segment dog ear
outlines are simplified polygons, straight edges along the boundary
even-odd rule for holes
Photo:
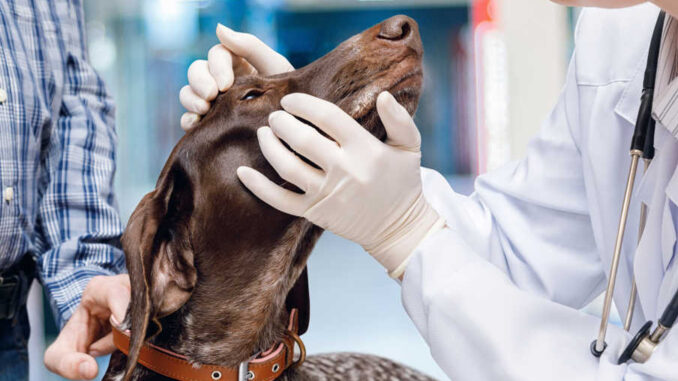
[[[189,180],[180,169],[170,169],[165,176],[161,177],[155,190],[144,197],[130,218],[122,240],[123,247],[126,254],[127,264],[132,290],[132,295],[127,317],[131,331],[130,345],[124,380],[129,379],[138,359],[139,352],[148,336],[152,337],[160,332],[161,328],[158,318],[171,314],[185,304],[191,295],[197,278],[188,225],[192,208],[192,194]],[[155,329],[148,335],[148,325],[151,320],[156,324]]]

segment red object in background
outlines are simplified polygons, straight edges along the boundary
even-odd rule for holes
[[[495,28],[496,10],[495,0],[473,0],[471,8],[471,26],[474,49],[474,55],[475,71],[474,76],[475,80],[476,100],[475,104],[476,108],[476,153],[475,157],[476,161],[474,171],[476,175],[484,173],[487,168],[486,162],[487,156],[487,133],[484,121],[485,117],[484,108],[484,93],[483,88],[484,82],[483,63],[483,58],[481,46],[483,40],[482,36],[486,30]]]
[[[474,28],[483,22],[492,22],[496,21],[496,0],[474,0],[472,3],[471,16],[473,28]]]

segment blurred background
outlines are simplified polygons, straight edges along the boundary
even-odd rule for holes
[[[85,1],[90,61],[104,78],[117,103],[118,165],[116,184],[121,213],[125,222],[142,196],[151,190],[170,151],[183,133],[178,123],[183,110],[178,101],[179,89],[187,83],[186,70],[193,60],[206,58],[208,49],[217,42],[214,31],[218,23],[254,34],[287,57],[295,67],[301,67],[323,55],[345,39],[393,15],[406,13],[418,22],[425,49],[424,67],[425,83],[416,120],[423,137],[423,164],[444,173],[458,192],[471,193],[473,177],[523,155],[530,136],[534,134],[557,98],[572,48],[572,33],[578,10],[557,6],[546,0],[134,0]],[[399,286],[358,246],[330,234],[324,234],[309,261],[312,307],[310,331],[304,337],[308,352],[355,351],[379,354],[412,366],[440,379],[447,379],[431,358],[428,348],[401,307]],[[59,380],[44,369],[41,354],[58,332],[38,287],[34,286],[30,296],[31,338],[31,380]],[[104,372],[108,358],[99,360]]]

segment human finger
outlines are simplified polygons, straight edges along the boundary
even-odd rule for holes
[[[48,370],[61,376],[71,380],[90,379],[94,379],[98,373],[98,366],[95,359],[93,357],[83,353],[72,352],[60,356],[57,358],[50,358],[45,355],[45,364]]]
[[[116,349],[115,345],[113,341],[113,337],[111,331],[109,333],[95,342],[90,345],[88,349],[88,354],[94,357],[97,357],[112,353]]]
[[[286,189],[276,184],[259,172],[249,167],[242,166],[237,169],[237,174],[243,185],[247,188],[257,197],[264,202],[277,209],[285,213],[297,216],[302,216],[306,208],[304,196]]]
[[[217,36],[221,43],[229,50],[235,54],[245,59],[254,66],[259,73],[263,75],[272,75],[294,70],[294,69],[287,59],[272,49],[252,34],[236,32],[226,26],[219,24],[217,28]]]
[[[82,301],[83,307],[95,314],[107,319],[112,315],[116,321],[123,321],[130,299],[130,288],[128,274],[114,276],[98,276],[91,279],[83,293]]]
[[[83,308],[79,307],[57,337],[57,339],[49,346],[45,352],[43,361],[47,369],[66,378],[73,379],[91,379],[97,376],[98,370],[98,366],[93,357],[85,353],[87,349],[87,345],[90,339],[91,321],[90,317]]]
[[[308,159],[322,168],[328,169],[338,154],[340,149],[337,143],[320,134],[316,129],[302,122],[290,114],[284,111],[277,111],[269,114],[269,124],[273,132],[290,146],[296,152]]]
[[[341,145],[351,140],[359,139],[363,140],[373,138],[368,132],[349,115],[340,108],[334,104],[325,100],[301,93],[294,93],[281,98],[281,106],[289,113],[308,121],[326,133]]]
[[[196,94],[189,85],[185,85],[180,91],[179,98],[181,103],[184,108],[190,112],[200,115],[204,115],[208,112],[210,108],[210,104],[201,97]]]
[[[284,146],[269,127],[263,127],[258,129],[257,134],[262,153],[281,178],[299,187],[302,191],[307,192],[320,188],[323,180],[323,172],[304,162],[301,158]]]
[[[187,112],[181,115],[180,124],[181,127],[184,131],[188,131],[194,127],[200,120],[201,116],[197,114],[189,112]]]
[[[195,60],[189,67],[187,76],[189,84],[194,93],[206,101],[212,101],[218,94],[218,89],[216,81],[210,72],[207,60]]]
[[[234,79],[233,60],[232,53],[221,44],[216,44],[208,51],[208,67],[210,72],[214,78],[219,91],[221,92],[225,91],[232,86]]]
[[[397,101],[389,92],[385,91],[378,95],[376,105],[377,111],[385,128],[387,135],[386,143],[392,146],[414,151],[420,151],[421,139],[420,134],[412,118],[407,110],[401,105]]]

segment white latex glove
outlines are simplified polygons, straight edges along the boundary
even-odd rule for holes
[[[264,75],[272,75],[294,70],[291,64],[282,56],[251,34],[236,32],[220,24],[216,28],[217,36],[221,43],[214,46],[208,51],[208,60],[195,60],[188,69],[188,85],[183,87],[180,92],[180,102],[188,112],[184,113],[181,118],[181,126],[184,130],[188,130],[198,122],[201,116],[207,113],[210,108],[210,103],[220,92],[224,92],[232,86],[235,76],[258,73]]]
[[[263,201],[286,213],[304,217],[313,223],[359,244],[384,266],[392,277],[397,278],[403,274],[409,256],[420,242],[428,235],[444,226],[444,221],[423,197],[420,173],[420,135],[409,113],[387,92],[382,92],[377,99],[377,110],[387,132],[386,144],[379,141],[336,105],[306,94],[290,94],[280,101],[285,110],[272,113],[269,118],[270,127],[263,127],[258,130],[258,138],[264,156],[283,179],[299,187],[305,193],[301,194],[280,187],[259,172],[248,167],[239,167],[237,173],[244,185]],[[286,142],[293,150],[318,165],[318,169],[306,163],[285,147],[278,137]],[[294,115],[311,122],[334,140],[325,137],[312,127],[296,119]]]

